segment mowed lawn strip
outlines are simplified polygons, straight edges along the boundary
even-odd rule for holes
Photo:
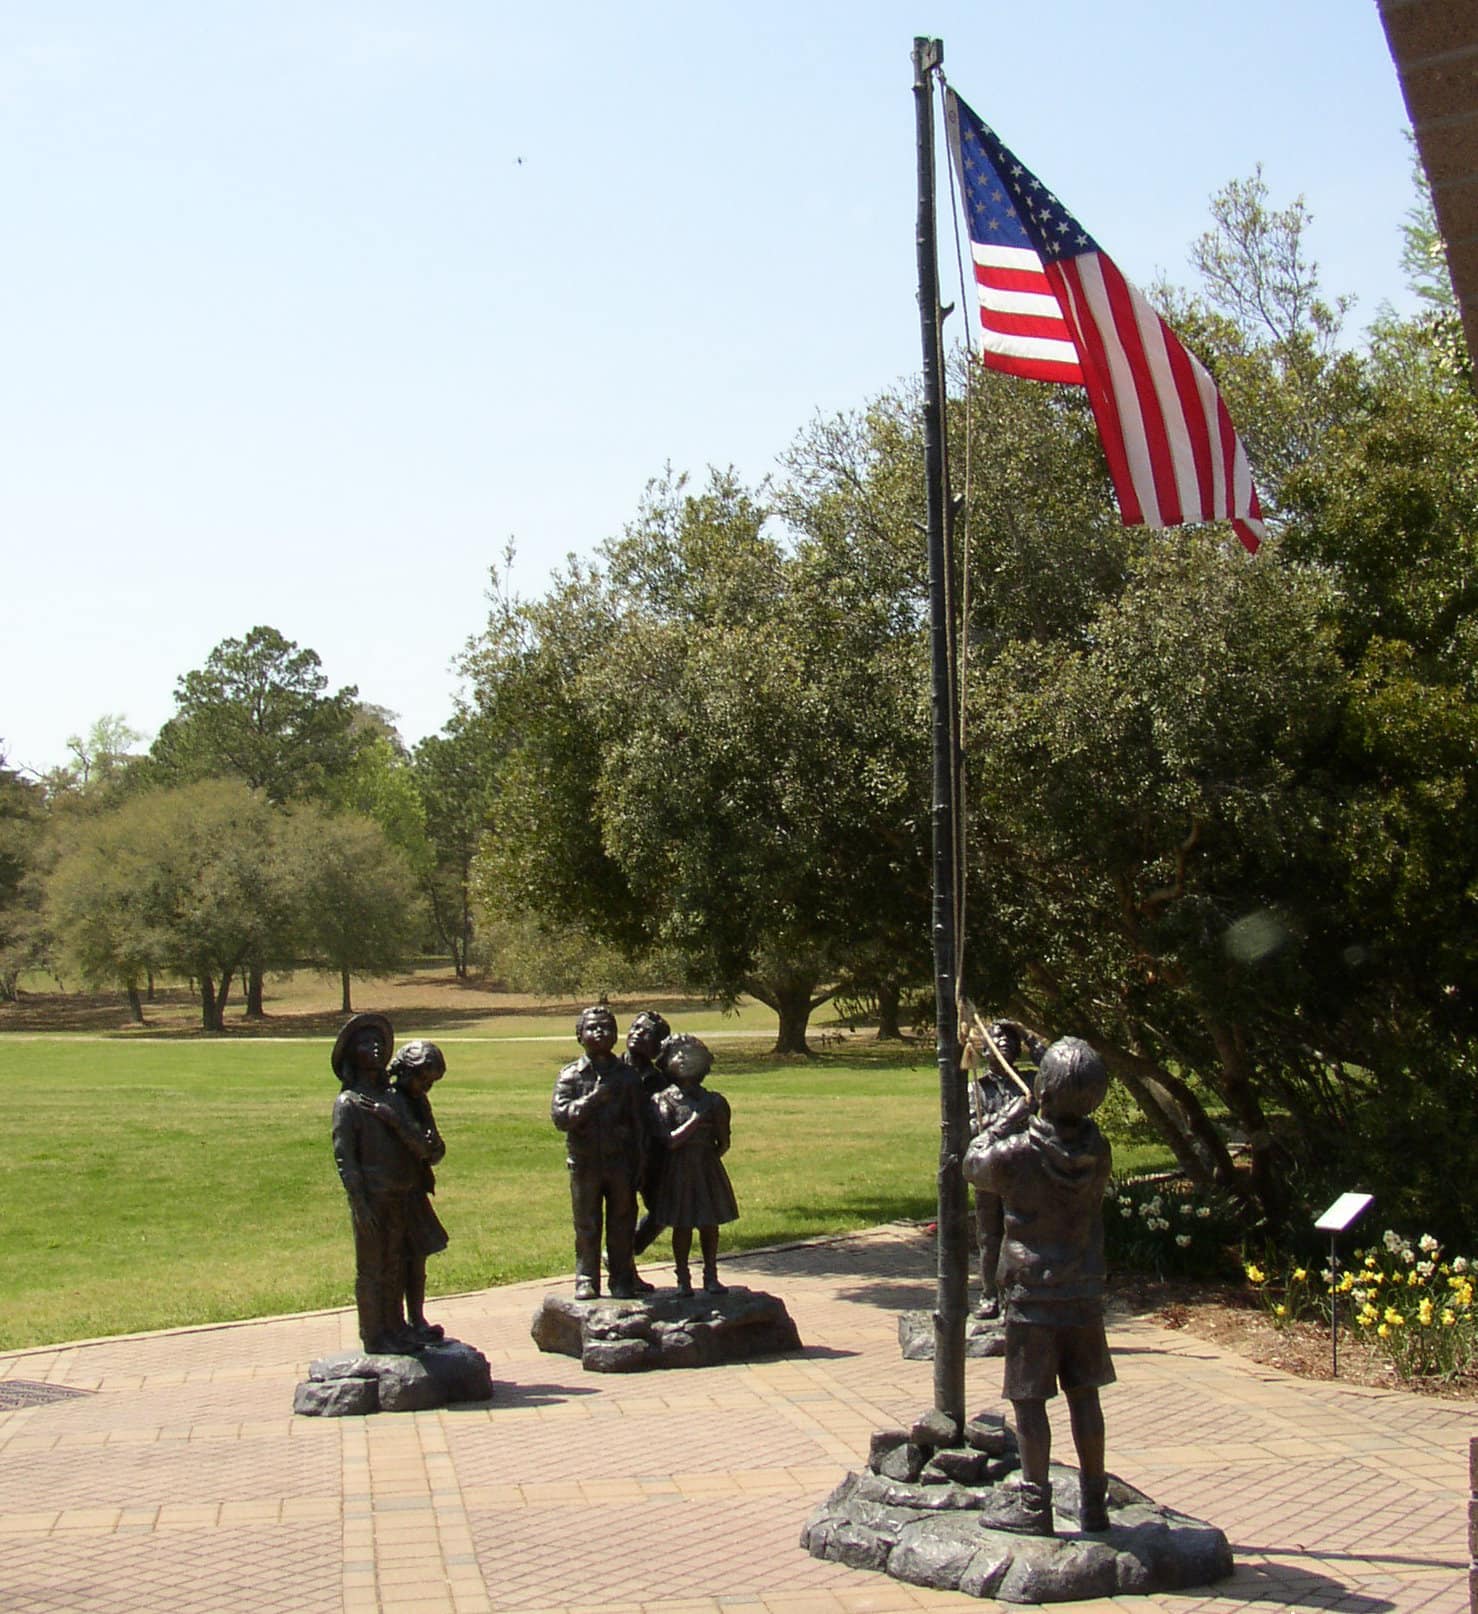
[[[352,1299],[352,1252],[345,1201],[330,1158],[329,1113],[337,1086],[327,1063],[330,1041],[16,1038],[0,1043],[12,1113],[26,1118],[0,1156],[0,1348],[349,1304]],[[728,1095],[735,1115],[729,1164],[742,1218],[723,1232],[728,1251],[932,1214],[938,1137],[937,1078],[929,1049],[854,1045],[809,1062],[772,1060],[754,1043],[717,1035],[711,1084]],[[435,1107],[449,1153],[438,1173],[437,1207],[451,1234],[451,1247],[428,1263],[432,1291],[452,1292],[544,1275],[565,1276],[574,1262],[562,1141],[547,1116],[553,1078],[576,1044],[461,1040],[449,1032],[449,1075],[435,1090]],[[569,1029],[532,1015],[527,1036]],[[653,1265],[671,1258],[665,1237],[646,1257]]]

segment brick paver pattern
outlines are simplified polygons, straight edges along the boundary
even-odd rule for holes
[[[872,1430],[909,1421],[932,1402],[932,1366],[899,1357],[896,1312],[931,1304],[933,1245],[917,1229],[895,1227],[726,1260],[726,1279],[783,1295],[808,1346],[800,1356],[700,1371],[624,1376],[586,1375],[575,1360],[538,1353],[527,1328],[545,1282],[443,1300],[434,1310],[451,1333],[485,1350],[497,1388],[492,1405],[341,1421],[293,1418],[291,1391],[311,1358],[353,1345],[353,1315],[337,1312],[0,1355],[0,1378],[94,1391],[94,1395],[0,1411],[0,1609],[7,1614],[228,1614],[496,1614],[879,1614],[973,1603],[810,1558],[797,1545],[806,1514],[865,1453]],[[1141,1319],[1110,1319],[1119,1383],[1104,1394],[1112,1468],[1160,1501],[1221,1525],[1233,1544],[1238,1574],[1218,1587],[1148,1599],[1077,1606],[1089,1614],[1316,1609],[1463,1614],[1467,1609],[1467,1409],[1409,1395],[1297,1380]],[[1002,1410],[999,1361],[969,1363],[969,1406]],[[1071,1458],[1061,1402],[1052,1403],[1055,1445]]]

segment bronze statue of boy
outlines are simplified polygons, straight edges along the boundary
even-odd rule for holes
[[[563,1068],[556,1081],[551,1102],[551,1120],[565,1135],[575,1239],[576,1266],[575,1299],[588,1300],[600,1295],[600,1248],[603,1220],[611,1298],[635,1299],[639,1290],[634,1255],[638,1189],[648,1143],[648,1126],[641,1080],[627,1063],[614,1055],[617,1030],[614,1014],[602,1004],[583,1010],[574,1029],[584,1051],[582,1057]]]
[[[1081,1525],[1085,1531],[1107,1530],[1105,1434],[1098,1389],[1116,1380],[1103,1327],[1104,1259],[1102,1199],[1111,1168],[1111,1147],[1090,1116],[1106,1097],[1108,1077],[1102,1059],[1088,1043],[1068,1036],[1051,1044],[1038,1064],[1036,1115],[1025,1097],[998,1115],[970,1145],[963,1166],[968,1181],[1002,1198],[1006,1224],[999,1278],[1006,1302],[1004,1394],[1013,1404],[1022,1464],[1022,1484],[981,1515],[982,1526],[1028,1534],[1051,1536],[1054,1527],[1049,1472],[1052,1436],[1045,1403],[1062,1383],[1079,1462],[1082,1498]]]

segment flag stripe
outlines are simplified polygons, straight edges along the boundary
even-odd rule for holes
[[[1080,370],[1077,351],[1071,342],[1029,333],[997,330],[986,326],[983,339],[990,352],[1001,355],[1037,359],[1072,368],[1076,372]]]
[[[982,284],[979,291],[979,300],[983,310],[1031,316],[1052,322],[1059,332],[1063,332],[1063,321],[1057,299],[1049,292],[1038,293],[1018,290],[1002,289]]]
[[[986,264],[977,260],[975,274],[977,284],[1004,290],[1050,295],[1045,277],[1041,269],[1027,271],[1008,266]]]

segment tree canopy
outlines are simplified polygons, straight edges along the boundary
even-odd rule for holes
[[[225,639],[211,651],[204,666],[182,675],[176,686],[176,713],[161,729],[150,752],[158,778],[170,783],[225,776],[239,778],[275,803],[323,795],[333,779],[348,768],[371,731],[358,723],[357,689],[349,685],[330,695],[317,653],[288,640],[272,627],[256,626],[242,639]]]

